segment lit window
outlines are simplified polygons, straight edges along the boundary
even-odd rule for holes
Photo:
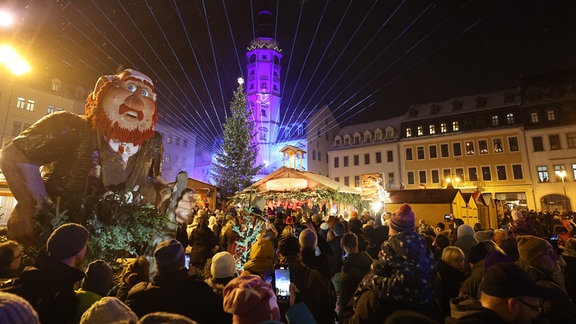
[[[534,123],[538,123],[539,121],[538,113],[536,112],[531,112],[530,114],[531,122]]]
[[[412,132],[411,128],[406,128],[406,135],[407,139],[408,137],[412,137]]]
[[[492,126],[498,126],[499,124],[499,120],[497,115],[493,115],[491,118],[491,122]]]
[[[34,111],[35,106],[35,102],[36,101],[28,99],[30,100],[27,101],[26,110],[29,111]]]
[[[456,132],[457,131],[459,131],[459,122],[457,121],[453,121],[452,126],[452,130]]]
[[[493,139],[494,151],[495,153],[499,153],[503,152],[503,150],[502,139],[498,138],[494,138],[496,139]]]
[[[467,155],[471,155],[475,154],[474,147],[474,142],[472,141],[466,141],[465,144],[466,153]]]
[[[555,116],[555,111],[553,110],[548,110],[547,113],[547,117],[548,121],[554,121],[556,119]]]
[[[514,114],[513,113],[509,113],[506,115],[507,123],[510,124],[514,124],[515,122]]]
[[[440,126],[440,132],[442,133],[446,133],[447,131],[447,124],[445,123],[441,123]]]
[[[541,182],[549,182],[548,166],[537,166],[538,177],[538,181]]]
[[[16,108],[20,109],[24,109],[26,105],[26,99],[21,97],[18,97],[17,99]]]
[[[422,126],[418,126],[417,129],[417,134],[418,136],[422,136],[423,134],[423,128]]]
[[[433,125],[429,125],[429,132],[431,135],[435,134],[435,125],[431,124]]]
[[[50,114],[55,112],[55,107],[50,105],[49,105],[47,110],[47,114]]]

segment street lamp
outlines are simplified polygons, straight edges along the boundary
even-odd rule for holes
[[[454,189],[459,184],[461,180],[460,177],[456,176],[454,177],[450,176],[450,177],[445,178],[445,183],[446,181],[447,185],[446,189]]]
[[[564,194],[563,203],[564,201],[564,207],[566,208],[567,203],[566,205],[567,196],[566,192],[565,183],[566,172],[563,168],[562,170],[559,170],[555,171],[556,176],[560,177],[562,181],[563,190]],[[570,210],[569,205],[567,209]]]

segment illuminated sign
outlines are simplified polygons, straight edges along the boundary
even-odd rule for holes
[[[307,179],[293,178],[283,178],[279,179],[270,180],[266,182],[266,189],[269,191],[276,191],[293,190],[297,190],[307,188],[308,184]]]

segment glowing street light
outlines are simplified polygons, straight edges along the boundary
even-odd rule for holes
[[[567,195],[566,191],[565,184],[566,171],[563,169],[561,170],[559,170],[555,171],[556,176],[561,177],[564,195],[563,201],[566,203],[563,205],[566,205]],[[569,208],[567,209],[570,210],[569,206],[564,206]]]
[[[445,182],[447,183],[447,189],[454,189],[454,188],[456,185],[457,187],[461,180],[460,177],[457,176],[453,177],[449,177],[445,178]]]
[[[13,15],[6,11],[0,11],[0,28],[7,28],[13,25],[14,21]]]
[[[0,45],[0,63],[2,64],[15,75],[21,75],[30,71],[32,69],[25,60],[13,48],[7,45]]]

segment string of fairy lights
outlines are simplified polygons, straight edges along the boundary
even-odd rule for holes
[[[190,132],[196,134],[196,144],[199,150],[213,151],[218,138],[222,136],[232,94],[236,87],[236,79],[245,73],[245,46],[251,39],[239,39],[237,19],[229,9],[233,4],[229,1],[221,0],[218,7],[206,1],[183,2],[176,0],[161,2],[172,11],[171,28],[179,30],[183,36],[176,39],[165,31],[166,22],[154,8],[159,4],[152,0],[137,1],[137,9],[144,11],[149,20],[145,31],[140,21],[133,18],[134,3],[118,0],[113,3],[89,0],[94,12],[86,12],[87,5],[69,2],[65,11],[57,10],[53,13],[60,16],[55,21],[73,23],[68,15],[79,16],[95,36],[78,27],[73,34],[62,33],[57,36],[75,47],[58,49],[69,55],[86,56],[86,64],[82,68],[96,75],[113,72],[119,66],[139,68],[154,75],[159,93],[160,121],[172,129],[180,137],[185,138]],[[396,33],[387,44],[376,44],[382,34],[391,31],[391,21],[407,14],[407,0],[398,1],[394,8],[384,13],[378,10],[385,0],[372,0],[354,26],[345,25],[345,19],[351,14],[352,0],[342,7],[339,18],[330,20],[332,34],[321,33],[329,22],[327,15],[334,3],[325,1],[315,23],[302,20],[306,12],[306,1],[293,2],[297,13],[293,22],[293,34],[284,39],[281,81],[281,125],[290,125],[307,119],[309,128],[319,127],[322,134],[339,125],[311,118],[314,112],[327,104],[340,124],[373,109],[384,109],[386,98],[397,81],[461,35],[479,24],[510,1],[505,1],[488,12],[478,14],[465,28],[444,36],[440,41],[428,47],[425,54],[414,58],[415,49],[422,46],[439,32],[441,28],[468,7],[473,0],[467,1],[448,14],[422,35],[408,36],[433,10],[436,3],[424,2],[405,22],[403,28],[394,27]],[[188,31],[195,29],[189,15],[193,9],[205,28],[209,42],[200,44]],[[256,0],[245,0],[250,7],[251,17],[244,17],[245,25],[254,40],[256,36]],[[326,40],[324,48],[313,56],[314,46],[302,43],[300,37],[305,28],[313,43],[320,38]],[[409,44],[400,55],[386,63],[378,65],[378,71],[374,72],[376,64],[400,44]],[[284,14],[279,0],[275,0],[274,39],[284,29],[278,22]],[[334,47],[341,31],[346,28],[352,30],[351,35],[338,49]],[[306,48],[301,65],[296,67],[291,60],[301,48]],[[366,30],[369,20],[377,16],[379,21],[367,36]],[[353,47],[353,39],[360,36],[366,39],[362,47]],[[218,50],[220,42],[228,42],[231,50],[224,53]],[[382,78],[390,71],[401,65],[403,70],[386,79]],[[365,59],[366,52],[376,50],[376,54],[371,61],[358,63]],[[115,19],[119,15],[125,18],[122,29]],[[231,57],[234,61],[232,70],[226,63]],[[109,9],[112,5],[118,11],[111,15]],[[160,39],[149,39],[153,31]],[[107,24],[107,28],[101,28],[100,20]],[[343,63],[344,56],[349,56],[353,58]],[[127,21],[131,27],[129,34],[126,29]],[[188,71],[199,71],[193,77]],[[133,43],[146,44],[138,48]],[[409,57],[413,59],[407,65],[405,61]],[[60,27],[55,25],[53,32],[57,32]],[[114,34],[104,33],[112,28]],[[96,14],[99,20],[89,18]],[[86,48],[85,43],[91,43],[90,48]],[[223,38],[221,30],[227,31]],[[359,69],[351,74],[353,68]]]

